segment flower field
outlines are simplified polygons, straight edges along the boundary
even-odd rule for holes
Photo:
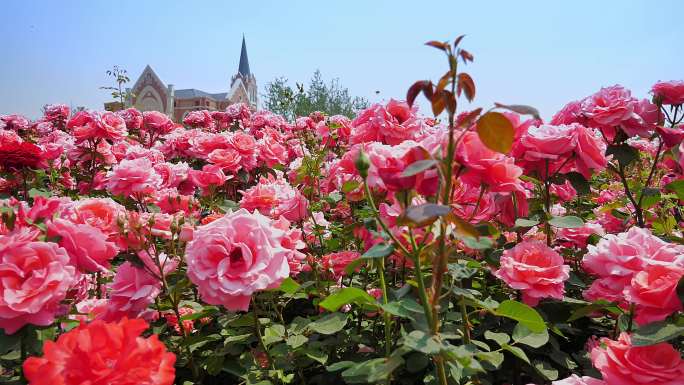
[[[684,210],[684,81],[658,81],[647,95],[636,95],[616,84],[567,104],[546,122],[532,106],[505,104],[473,109],[477,86],[467,71],[474,59],[458,40],[427,43],[447,59],[442,77],[417,81],[399,98],[361,110],[353,119],[316,113],[293,120],[235,103],[223,111],[192,110],[179,124],[157,111],[72,111],[65,105],[46,105],[43,116],[34,122],[18,115],[0,115],[0,383],[43,385],[294,384],[427,384],[684,385]],[[432,111],[417,111],[421,99]]]

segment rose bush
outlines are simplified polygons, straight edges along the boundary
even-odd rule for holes
[[[0,116],[0,382],[19,384],[340,384],[347,383],[432,384],[683,385],[684,203],[684,95],[681,81],[657,82],[646,98],[615,84],[567,105],[546,122],[532,106],[497,104],[490,109],[474,108],[475,81],[460,69],[474,57],[455,42],[428,42],[447,56],[448,70],[435,82],[421,80],[410,86],[405,99],[370,106],[353,117],[329,116],[319,112],[290,121],[280,116],[236,103],[223,111],[191,111],[178,123],[158,111],[71,111],[66,105],[49,105],[35,122],[18,115]],[[434,116],[422,116],[415,104],[425,96]]]

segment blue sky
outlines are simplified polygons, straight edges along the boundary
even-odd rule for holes
[[[431,39],[446,40],[467,33],[463,46],[475,55],[475,62],[467,66],[478,87],[476,106],[488,106],[495,102],[535,105],[548,118],[566,102],[586,96],[604,86],[621,83],[643,98],[656,80],[684,79],[683,23],[684,1],[369,1],[182,1],[7,1],[2,3],[0,78],[0,113],[20,113],[36,118],[43,104],[60,102],[100,109],[109,96],[97,87],[110,84],[104,72],[115,63],[129,70],[133,82],[148,62],[165,83],[174,83],[177,89],[194,87],[210,92],[228,91],[230,78],[237,70],[242,33],[246,34],[250,65],[261,88],[278,75],[302,83],[318,68],[327,79],[335,77],[354,94],[376,101],[405,97],[406,90],[413,81],[426,78],[437,79],[446,67],[441,53],[422,44]]]

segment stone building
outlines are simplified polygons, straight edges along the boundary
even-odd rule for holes
[[[163,112],[177,122],[181,121],[186,113],[193,110],[224,110],[227,106],[237,103],[245,103],[255,110],[258,102],[256,77],[250,71],[245,40],[243,36],[238,72],[231,78],[229,92],[211,93],[194,88],[184,89],[175,89],[173,84],[165,85],[151,67],[147,65],[133,87],[128,89],[133,95],[127,102],[127,107],[133,106],[142,111],[148,111],[153,110]],[[105,109],[112,109],[117,107],[118,103],[105,103]]]

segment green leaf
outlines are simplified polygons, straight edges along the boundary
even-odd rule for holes
[[[284,340],[285,328],[283,325],[277,324],[272,325],[272,326],[265,328],[263,338],[264,344],[268,346],[269,345],[276,342]]]
[[[28,192],[29,197],[32,198],[36,198],[34,197],[40,196],[48,198],[52,196],[51,192],[46,190],[34,188],[31,188]]]
[[[596,301],[598,302],[581,307],[574,311],[568,320],[568,323],[600,310],[605,310],[618,315],[624,313],[617,305],[603,301]]]
[[[582,174],[575,172],[571,172],[564,175],[579,195],[586,195],[590,193],[590,185],[586,178]]]
[[[308,337],[304,336],[300,334],[294,334],[296,335],[292,335],[288,336],[287,341],[286,340],[287,345],[293,349],[295,349],[303,345],[308,342]]]
[[[432,355],[440,353],[444,349],[444,345],[434,337],[420,330],[414,330],[403,337],[403,345],[411,349],[428,355]]]
[[[527,327],[524,324],[518,323],[514,329],[513,334],[513,340],[517,343],[524,344],[534,348],[538,348],[546,344],[549,339],[549,335],[547,330],[544,330],[540,333],[534,333]]]
[[[378,358],[369,360],[354,364],[341,373],[343,378],[347,383],[373,383],[386,380],[394,370],[403,364],[404,360],[399,356],[392,356],[388,358]]]
[[[373,246],[360,257],[367,259],[378,258],[383,258],[390,255],[394,252],[394,245],[389,243],[380,243]]]
[[[288,294],[292,294],[298,291],[301,286],[295,281],[290,277],[284,279],[281,284],[277,289],[278,290],[284,292]]]
[[[672,182],[665,186],[666,189],[675,192],[675,193],[680,200],[684,200],[684,179],[681,179],[676,181]]]
[[[509,152],[512,146],[515,133],[513,126],[509,120],[503,114],[496,112],[488,112],[480,117],[477,122],[477,132],[480,139],[485,146],[494,151],[506,154]]]
[[[451,208],[448,206],[431,203],[427,203],[423,204],[410,206],[397,218],[397,225],[405,225],[413,227],[424,227],[436,221],[439,217],[447,215],[451,212]]]
[[[510,337],[508,334],[504,333],[500,333],[494,332],[488,330],[484,332],[484,337],[487,339],[492,340],[496,342],[501,346],[510,342]]]
[[[540,360],[535,360],[532,365],[539,374],[547,380],[552,381],[556,380],[558,377],[558,371],[554,368],[548,362]]]
[[[315,349],[311,348],[308,348],[304,349],[304,354],[308,357],[318,362],[323,365],[327,362],[328,358],[328,354],[325,352]]]
[[[360,185],[359,181],[354,180],[350,180],[345,182],[344,182],[341,189],[343,193],[349,193],[357,189]]]
[[[619,163],[623,168],[627,166],[639,158],[639,154],[637,150],[625,143],[618,145],[609,145],[606,151],[606,155],[613,155],[615,159],[617,159]]]
[[[420,304],[409,298],[405,298],[396,301],[392,301],[385,304],[379,305],[383,310],[393,315],[401,317],[410,319],[416,321],[416,316],[423,313],[423,310]]]
[[[362,304],[376,304],[376,299],[365,291],[358,288],[351,287],[347,287],[327,297],[318,304],[325,309],[333,312],[338,310],[341,307],[347,304],[353,303]]]
[[[553,227],[564,228],[579,228],[585,225],[582,219],[576,216],[568,216],[558,217],[554,216],[548,221]]]
[[[312,331],[321,334],[327,335],[334,334],[342,330],[345,326],[347,322],[347,315],[343,313],[336,312],[327,315],[311,323],[307,327]]]
[[[408,177],[412,176],[429,169],[433,167],[437,164],[436,160],[432,159],[428,159],[424,160],[419,160],[411,164],[405,168],[400,177]]]
[[[679,326],[665,321],[661,321],[648,324],[640,327],[635,331],[631,337],[631,341],[634,346],[645,346],[652,345],[671,340],[684,334],[684,326]]]
[[[541,333],[547,329],[546,325],[543,319],[535,309],[525,304],[512,300],[504,300],[497,308],[494,312],[494,314],[512,319],[524,324],[530,330],[535,333]]]
[[[540,223],[538,220],[523,218],[517,218],[515,222],[515,227],[530,227],[538,225]]]
[[[529,364],[530,360],[522,349],[518,347],[505,344],[501,347],[505,350],[508,351],[517,357]]]
[[[660,202],[661,198],[660,190],[657,188],[643,188],[641,194],[637,200],[637,201],[641,200],[641,208],[649,208],[655,205]]]

